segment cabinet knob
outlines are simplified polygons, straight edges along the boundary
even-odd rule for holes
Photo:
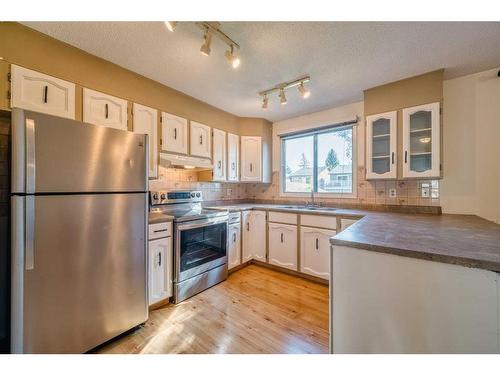
[[[233,236],[233,242],[236,242],[236,234],[234,231]]]
[[[201,134],[200,136],[200,145],[204,144],[203,143],[203,138]]]
[[[392,164],[394,164],[395,160],[395,154],[396,153],[392,152]]]
[[[251,162],[249,168],[250,168],[250,172],[254,171],[253,170],[253,166]]]
[[[177,128],[174,128],[174,139],[178,138],[177,137]]]
[[[46,103],[48,103],[48,86],[46,85],[45,84],[44,89],[43,102]]]
[[[284,240],[284,236],[282,232],[281,234],[281,242],[282,244]]]
[[[159,263],[158,261],[158,266],[161,266],[162,262],[161,252],[159,254],[158,252]]]
[[[405,151],[405,163],[407,163],[407,161],[408,151]]]
[[[109,115],[109,110],[107,102],[105,105],[105,118],[108,119]]]
[[[319,250],[319,240],[317,237],[315,241],[316,249],[317,250]]]
[[[247,222],[247,231],[249,231],[249,222]]]

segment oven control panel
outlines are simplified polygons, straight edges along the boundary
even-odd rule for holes
[[[174,191],[150,191],[150,201],[151,205],[169,204],[176,203],[180,203],[199,202],[203,201],[202,192],[200,191],[195,191],[178,190]]]

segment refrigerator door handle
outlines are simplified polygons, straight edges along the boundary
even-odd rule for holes
[[[26,193],[31,194],[35,193],[35,127],[34,120],[30,119],[26,119]]]
[[[25,270],[34,270],[34,241],[35,219],[35,196],[26,196],[25,221]]]

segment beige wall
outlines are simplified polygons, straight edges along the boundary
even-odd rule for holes
[[[441,184],[441,200],[443,211],[447,213],[457,213],[476,214],[487,219],[500,223],[500,151],[499,145],[500,135],[500,78],[496,76],[499,68],[450,80],[444,82],[443,138],[444,158],[444,178]]]
[[[81,94],[82,87],[86,87],[119,97],[215,127],[227,131],[238,133],[238,117],[182,93],[152,80],[43,34],[15,22],[0,22],[0,56],[5,60],[0,68],[0,73],[6,72],[8,63],[12,63],[66,80],[77,83],[77,99]],[[0,78],[0,89],[8,88],[7,76],[3,73]],[[81,100],[77,106],[77,119],[81,120]],[[6,98],[6,92],[2,92],[2,98]],[[0,105],[4,105],[9,102],[0,101]]]

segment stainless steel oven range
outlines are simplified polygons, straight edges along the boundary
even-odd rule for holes
[[[223,210],[206,209],[202,207],[202,191],[151,191],[150,196],[151,211],[163,213],[174,217],[173,223],[174,259],[173,299],[174,303],[180,302],[226,279],[228,274],[227,261],[228,237],[228,212]]]

